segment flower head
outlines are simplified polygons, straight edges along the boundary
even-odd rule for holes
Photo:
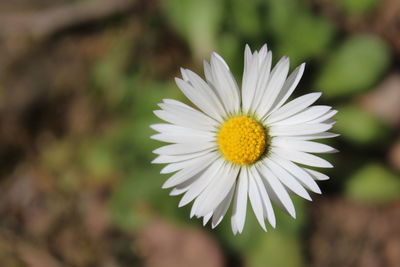
[[[175,173],[164,183],[163,188],[172,188],[171,195],[183,195],[178,206],[183,206],[193,201],[191,216],[202,217],[205,225],[211,218],[212,228],[221,222],[232,202],[231,226],[234,233],[241,233],[245,223],[247,204],[249,200],[256,217],[262,228],[266,230],[265,219],[274,227],[276,223],[272,202],[295,218],[295,209],[289,192],[311,201],[310,196],[306,189],[316,193],[322,193],[314,180],[325,180],[330,178],[320,172],[296,164],[322,168],[332,168],[331,164],[325,160],[310,153],[329,153],[337,151],[330,146],[309,140],[334,137],[338,135],[326,131],[332,128],[335,121],[330,118],[338,112],[329,106],[311,105],[320,97],[321,93],[309,93],[288,102],[303,73],[305,64],[301,64],[288,77],[289,67],[289,59],[283,56],[272,70],[272,54],[265,45],[258,51],[252,53],[246,45],[243,79],[240,89],[224,60],[216,53],[212,54],[210,63],[204,62],[205,81],[191,70],[181,69],[183,79],[176,78],[176,83],[183,93],[198,109],[193,108],[176,100],[166,99],[159,105],[161,109],[154,112],[166,124],[157,124],[150,126],[159,133],[151,137],[169,144],[153,151],[159,155],[152,163],[167,163],[160,173]]]

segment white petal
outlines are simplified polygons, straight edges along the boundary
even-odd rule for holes
[[[289,136],[306,135],[317,134],[323,132],[324,132],[332,128],[332,125],[326,124],[308,124],[302,123],[304,124],[284,125],[274,125],[270,127],[269,135],[274,136]]]
[[[297,86],[304,72],[305,64],[306,63],[303,63],[292,72],[287,79],[281,89],[278,96],[277,96],[274,104],[272,110],[268,113],[270,114],[281,107],[288,99],[291,95]]]
[[[275,199],[276,197],[276,202],[277,204],[282,206],[282,208],[286,211],[294,218],[295,218],[295,209],[292,201],[288,193],[277,177],[264,165],[262,164],[257,164],[256,167],[264,181],[267,183],[266,188],[269,193],[269,195],[271,199]]]
[[[251,99],[252,94],[251,94],[249,90],[251,90],[255,88],[255,84],[254,82],[254,86],[249,86],[249,76],[252,72],[251,71],[252,64],[251,66],[252,60],[252,53],[248,44],[245,45],[244,56],[244,66],[242,80],[242,100],[243,104],[246,102],[248,106],[251,102],[251,100],[249,101],[244,100],[250,98]],[[256,80],[255,78],[252,80]]]
[[[216,78],[215,73],[213,73],[213,79],[214,83],[213,84],[209,84],[203,80],[200,76],[193,72],[187,69],[183,71],[181,68],[181,72],[185,72],[190,82],[193,87],[203,91],[204,92],[206,92],[212,102],[213,103],[217,105],[218,109],[221,113],[221,115],[225,116],[227,111],[227,110],[223,108],[224,106],[224,99],[218,98],[218,94],[213,86],[215,87],[215,86],[218,81]],[[212,67],[211,65],[211,70],[213,70]]]
[[[331,138],[339,136],[339,134],[337,134],[329,132],[322,132],[322,133],[307,135],[301,135],[293,136],[289,137],[292,139],[301,140],[307,140],[320,139]]]
[[[250,69],[251,72],[248,76],[249,81],[245,84],[244,84],[242,96],[243,102],[243,108],[244,112],[249,112],[254,113],[259,105],[266,89],[269,80],[272,62],[272,53],[267,51],[266,47],[263,46],[265,53],[260,52],[260,55],[256,56],[253,56],[252,65]]]
[[[232,213],[232,223],[235,222],[235,225],[237,232],[241,233],[243,229],[245,223],[247,206],[248,183],[248,176],[246,171],[242,168],[239,175],[236,190]]]
[[[222,167],[224,160],[221,158],[219,158],[209,166],[207,170],[201,175],[201,177],[194,182],[186,193],[182,198],[179,204],[179,208],[187,204],[197,197],[209,184],[213,179],[219,179],[219,177],[222,173],[224,169]]]
[[[254,98],[255,92],[257,86],[258,74],[258,68],[256,60],[252,60],[254,58],[248,45],[246,44],[244,55],[244,66],[242,82],[242,105],[245,112],[249,111],[251,105]]]
[[[188,105],[185,104],[181,102],[174,99],[169,99],[165,98],[167,99],[163,99],[163,103],[171,105],[179,106],[189,109],[196,110],[194,109]]]
[[[185,127],[175,125],[171,124],[153,124],[149,127],[156,131],[160,133],[167,134],[187,136],[194,136],[194,138],[198,136],[201,137],[214,137],[215,133],[207,131],[203,131]]]
[[[330,111],[315,119],[307,122],[308,123],[322,123],[337,114],[338,111],[336,110],[330,110]]]
[[[337,121],[334,119],[328,119],[322,122],[325,124],[328,124],[333,126]]]
[[[306,141],[293,139],[289,137],[276,137],[272,139],[272,146],[274,146],[286,148],[305,152],[316,153],[330,153],[337,152],[337,150],[327,145],[315,142],[310,141]]]
[[[257,80],[256,88],[255,90],[250,109],[251,113],[256,113],[256,111],[263,99],[267,90],[271,75],[272,59],[272,52],[268,52],[264,57],[261,52],[259,56],[258,57],[258,62],[253,63],[258,65]]]
[[[303,168],[306,172],[307,172],[316,180],[329,180],[329,176],[326,175],[317,171],[311,169]]]
[[[238,231],[236,223],[235,217],[231,217],[231,226],[233,234],[235,235],[239,232]]]
[[[273,153],[271,153],[269,157],[270,159],[284,168],[289,172],[295,177],[310,190],[316,193],[321,194],[321,190],[319,188],[317,184],[311,176],[302,168],[288,160],[284,159]]]
[[[227,211],[229,207],[232,200],[233,194],[235,191],[235,186],[233,186],[228,194],[225,198],[218,206],[215,210],[213,214],[212,221],[212,228],[214,228],[221,222]]]
[[[211,142],[215,141],[216,137],[212,137],[188,135],[167,134],[155,134],[157,135],[152,135],[150,138],[158,141],[170,143],[186,143],[184,144],[195,142],[200,142],[204,143]]]
[[[257,108],[256,113],[261,118],[265,116],[271,109],[275,100],[279,93],[286,79],[289,69],[289,58],[283,56],[281,59],[273,69],[271,73],[269,81],[267,86],[262,97],[261,98],[261,102]]]
[[[219,123],[213,119],[201,112],[197,110],[183,106],[165,103],[158,104],[163,110],[163,112],[158,112],[157,116],[162,119],[173,124],[205,131],[213,130],[218,127]]]
[[[161,155],[175,155],[186,154],[204,151],[216,147],[216,144],[213,142],[197,142],[199,143],[192,142],[194,143],[184,144],[172,144],[164,146],[161,147],[153,151],[153,153]]]
[[[172,163],[165,166],[160,172],[161,174],[165,174],[175,172],[182,169],[187,168],[194,164],[198,164],[196,163],[200,160],[199,159],[198,157],[191,159],[175,163]]]
[[[261,177],[258,171],[255,167],[250,167],[249,169],[250,173],[249,174],[255,181],[259,191],[263,205],[264,214],[264,218],[267,218],[271,226],[275,228],[276,224],[276,220],[274,212],[271,201]]]
[[[176,83],[186,97],[195,105],[212,118],[216,119],[217,121],[222,122],[222,117],[225,113],[222,107],[214,93],[211,89],[207,90],[203,88],[195,88],[187,82],[186,82],[179,78],[175,78]]]
[[[237,85],[227,65],[223,59],[217,53],[213,53],[211,59],[211,68],[213,75],[213,79],[215,88],[218,92],[220,97],[223,101],[224,106],[226,111],[230,114],[238,113],[240,106],[240,101],[239,90]]]
[[[317,105],[319,106],[312,106],[308,108],[303,111],[296,114],[286,119],[284,119],[280,121],[275,122],[272,124],[280,125],[301,124],[299,123],[309,122],[323,115],[328,112],[331,108],[330,106],[323,106]]]
[[[280,108],[273,112],[268,116],[267,117],[265,121],[267,125],[271,124],[272,123],[289,117],[294,115],[308,107],[314,103],[321,95],[321,93],[310,93],[297,98],[289,102]]]
[[[186,193],[185,188],[173,188],[170,193],[169,195],[172,196],[176,196],[184,193],[185,191]]]
[[[310,201],[311,201],[311,197],[301,184],[289,173],[279,165],[267,158],[266,158],[261,162],[264,164],[271,170],[280,181],[283,184],[289,189],[296,194],[301,197]]]
[[[167,155],[160,155],[153,160],[152,163],[154,164],[158,164],[171,163],[183,161],[198,157],[205,155],[211,152],[214,148],[211,149],[199,152],[182,155],[175,155],[171,156]]]
[[[202,157],[199,157],[197,162],[191,166],[187,168],[181,170],[173,175],[163,184],[162,188],[168,188],[173,187],[179,184],[184,182],[197,174],[209,166],[212,162],[216,160],[219,156],[214,153],[212,154],[208,154]]]
[[[213,214],[213,212],[210,212],[210,213],[203,217],[203,226],[205,226],[211,218]]]
[[[203,61],[204,73],[205,77],[208,84],[213,86],[211,87],[214,87],[215,82],[213,76],[210,64],[205,60]]]
[[[202,175],[205,171],[203,170],[193,176],[189,179],[179,184],[174,188],[171,190],[170,195],[172,196],[176,196],[184,193],[188,191],[192,186]]]
[[[298,163],[310,166],[324,168],[332,168],[333,166],[326,160],[311,154],[294,150],[287,149],[287,148],[274,147],[273,146],[272,151],[282,157],[295,162]]]
[[[231,189],[235,182],[240,168],[237,166],[227,162],[222,168],[221,176],[217,179],[214,179],[200,195],[196,198],[195,203],[198,203],[195,214],[198,216],[204,216],[215,209],[221,202],[225,197]]]
[[[266,228],[264,220],[264,215],[263,202],[262,200],[256,183],[254,177],[249,175],[249,191],[248,191],[250,202],[257,220],[264,231],[267,231]],[[246,172],[248,172],[247,168],[246,167]]]

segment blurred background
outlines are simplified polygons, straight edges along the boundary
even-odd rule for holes
[[[270,266],[274,267],[337,266],[400,266],[400,0],[97,0],[0,0],[0,266],[11,267],[96,266],[103,267],[126,266],[193,266]],[[148,138],[153,134],[148,125],[158,122],[152,112],[163,98],[174,98],[186,101],[172,81],[182,66],[202,74],[202,62],[214,50],[224,56],[240,83],[243,65],[243,52],[246,42],[255,50],[266,42],[274,54],[274,63],[283,55],[290,55],[292,70],[303,61],[307,62],[306,70],[295,96],[316,90],[324,92],[319,104],[328,104],[339,110],[335,129],[341,136],[328,142],[342,151],[327,157],[336,167],[326,172],[332,179],[319,183],[324,195],[313,195],[313,203],[293,197],[299,217],[295,220],[277,210],[277,229],[269,228],[265,234],[258,225],[250,208],[243,235],[232,236],[229,218],[214,230],[203,228],[198,220],[189,218],[190,207],[177,209],[179,198],[168,196],[169,192],[160,188],[167,176],[159,174],[161,167],[149,164],[155,156],[150,152],[161,144]]]

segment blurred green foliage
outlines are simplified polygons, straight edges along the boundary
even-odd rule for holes
[[[223,0],[204,0],[200,1],[196,0],[186,0],[184,1],[178,0],[161,1],[164,8],[165,13],[171,24],[182,36],[188,43],[191,49],[194,54],[195,58],[200,59],[204,58],[216,45],[216,41],[223,16]]]
[[[379,2],[379,0],[337,0],[338,4],[341,9],[345,12],[351,15],[363,15],[374,10],[377,6]]]
[[[390,52],[386,43],[378,37],[370,34],[356,34],[352,36],[338,36],[335,23],[314,12],[304,1],[289,0],[275,1],[249,0],[189,1],[169,0],[161,2],[163,15],[170,28],[178,34],[189,47],[194,68],[200,69],[203,59],[207,59],[212,51],[218,51],[227,61],[240,83],[240,76],[243,66],[243,47],[247,43],[257,50],[265,42],[274,53],[274,62],[282,55],[290,55],[292,67],[304,61],[311,62],[310,67],[306,69],[305,78],[300,87],[324,91],[325,102],[339,109],[335,130],[342,135],[341,139],[365,149],[379,145],[388,135],[391,129],[353,103],[353,97],[370,89],[378,83],[390,62]],[[113,220],[118,226],[127,231],[136,231],[151,218],[161,215],[180,224],[202,225],[197,219],[189,219],[189,207],[178,209],[178,197],[170,197],[167,191],[160,188],[167,176],[159,174],[161,167],[149,164],[155,156],[150,152],[161,144],[148,138],[154,133],[148,125],[159,122],[152,112],[163,98],[174,98],[186,101],[173,83],[173,76],[167,81],[149,75],[147,67],[160,62],[147,62],[147,56],[133,55],[132,44],[142,40],[134,40],[127,34],[116,39],[112,49],[93,69],[94,96],[114,118],[114,124],[106,131],[82,147],[82,167],[96,177],[105,177],[116,170],[121,178],[113,188],[109,205]],[[277,209],[277,229],[268,228],[268,233],[263,233],[249,207],[243,235],[233,236],[231,230],[229,216],[213,231],[225,248],[235,253],[240,252],[250,266],[304,266],[305,260],[302,251],[301,234],[307,221],[307,202],[294,198],[298,218],[294,220]],[[347,196],[363,201],[383,202],[392,199],[400,194],[398,180],[383,163],[371,164],[367,163],[351,177],[340,179],[344,184]],[[343,1],[339,5],[349,13],[364,13],[374,7],[375,0]],[[334,146],[343,145],[342,141],[333,140],[329,143]],[[359,151],[347,157],[359,158]],[[133,56],[136,64],[130,64]],[[313,74],[309,70],[319,70]],[[340,157],[339,153],[330,157]]]
[[[400,197],[400,177],[394,174],[381,164],[377,163],[370,163],[356,172],[349,180],[346,185],[346,194],[353,199],[364,202],[373,203],[383,203]]]
[[[324,91],[324,97],[329,98],[344,96],[350,96],[369,89],[379,80],[384,70],[388,67],[389,59],[389,53],[387,45],[381,40],[375,36],[362,34],[350,37],[341,44],[334,51],[323,67],[319,76],[316,82],[315,89]]]
[[[338,122],[335,126],[338,132],[342,134],[344,138],[353,143],[360,145],[364,145],[373,144],[373,142],[380,141],[388,134],[388,128],[380,121],[376,118],[359,107],[353,104],[346,105],[337,107],[339,111],[336,117]]]

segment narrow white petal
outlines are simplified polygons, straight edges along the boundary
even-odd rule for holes
[[[329,180],[329,176],[326,175],[317,171],[311,169],[303,168],[306,172],[307,172],[316,180]]]
[[[260,195],[257,185],[253,176],[249,175],[249,189],[248,191],[250,202],[257,220],[264,231],[267,231],[266,228],[264,220],[264,213],[263,202]],[[248,172],[247,168],[246,167],[246,172]]]
[[[175,125],[171,124],[153,124],[149,127],[156,131],[160,133],[170,134],[175,135],[183,135],[192,136],[197,137],[195,136],[204,137],[211,137],[215,136],[215,133],[207,131],[198,130],[190,128]]]
[[[216,105],[221,114],[222,115],[226,115],[226,109],[223,109],[224,104],[218,96],[213,88],[198,75],[192,71],[187,69],[184,71],[188,77],[192,86],[197,89],[202,91],[205,92],[209,99],[209,101],[213,101],[211,102]],[[214,74],[214,84],[217,82]]]
[[[303,63],[293,71],[289,76],[282,87],[276,99],[272,109],[271,110],[268,115],[270,114],[281,107],[289,98],[297,86],[304,72],[305,64],[306,63]]]
[[[204,143],[211,142],[215,141],[216,137],[211,137],[190,135],[186,135],[168,134],[155,134],[157,135],[152,135],[150,138],[158,141],[170,143],[186,143],[184,144],[195,142],[200,142]]]
[[[191,185],[189,189],[182,198],[179,204],[179,208],[187,204],[196,198],[209,184],[213,179],[219,179],[219,177],[222,173],[224,169],[222,167],[224,160],[221,158],[219,158],[209,166],[207,170],[203,173],[199,179],[198,179]]]
[[[174,99],[170,99],[166,98],[167,99],[163,99],[163,103],[171,105],[179,106],[189,109],[191,109],[196,110],[194,109],[188,105],[183,103],[180,101]]]
[[[213,214],[213,212],[210,212],[210,213],[203,217],[203,226],[205,226],[211,218]]]
[[[238,233],[237,222],[236,224],[236,219],[235,217],[231,217],[231,226],[233,234],[235,235]]]
[[[192,159],[191,159],[175,163],[172,163],[165,166],[160,172],[161,174],[165,174],[175,172],[182,169],[190,167],[191,165],[198,164],[199,160],[201,160],[201,158],[197,157]],[[220,161],[219,159],[216,161]]]
[[[334,126],[332,125],[336,124],[337,120],[333,119],[328,119],[322,122],[325,124],[328,124]]]
[[[242,105],[245,112],[249,111],[252,105],[253,99],[255,98],[255,94],[257,87],[258,77],[259,79],[258,72],[258,56],[256,52],[253,56],[248,45],[246,45],[245,52],[245,63],[242,81]],[[269,72],[265,74],[269,76]]]
[[[219,179],[214,179],[200,195],[196,198],[195,203],[198,203],[195,214],[198,216],[204,216],[215,209],[218,204],[222,201],[231,189],[235,182],[239,171],[239,167],[228,162],[221,168],[224,168]]]
[[[259,58],[258,63],[259,63],[258,67],[259,65],[259,71],[261,68],[261,62],[267,57],[268,53],[268,49],[266,44],[265,43],[259,51],[258,58]]]
[[[213,76],[210,64],[205,60],[203,61],[204,73],[205,77],[208,84],[214,86],[215,82]]]
[[[304,124],[284,125],[274,125],[270,127],[269,135],[274,136],[288,136],[307,135],[316,134],[324,132],[332,128],[332,125],[326,124],[308,124],[302,123]]]
[[[228,114],[231,114],[239,112],[240,104],[240,99],[239,90],[235,80],[228,67],[224,60],[217,53],[213,53],[211,59],[211,69],[213,73],[213,77],[215,88],[218,92],[220,97],[223,101],[223,103]]]
[[[338,111],[336,110],[330,110],[330,111],[315,119],[309,121],[306,123],[322,123],[337,114]]]
[[[172,196],[176,196],[184,193],[188,191],[192,186],[192,185],[196,183],[196,182],[202,175],[205,171],[204,170],[194,175],[189,179],[177,185],[176,186],[176,187],[171,190],[170,195]]]
[[[289,58],[283,57],[272,70],[268,84],[261,99],[259,106],[257,107],[256,114],[260,117],[264,117],[271,109],[275,100],[279,93],[286,79],[289,69]]]
[[[185,189],[183,188],[173,188],[170,193],[169,195],[172,196],[176,196],[184,193],[185,191]]]
[[[260,175],[255,167],[250,167],[249,169],[250,173],[249,175],[254,179],[258,188],[261,197],[262,203],[263,201],[264,218],[267,218],[272,227],[275,228],[276,224],[276,219],[271,200],[268,194],[264,184]]]
[[[219,156],[214,153],[215,154],[208,154],[202,157],[198,158],[198,160],[196,163],[189,167],[181,170],[173,175],[163,184],[162,188],[168,188],[173,187],[179,184],[184,182],[194,176],[208,167],[212,162],[216,160]]]
[[[257,64],[259,67],[256,73],[256,84],[255,88],[250,91],[252,93],[251,98],[250,106],[246,107],[244,106],[244,111],[250,111],[251,113],[255,113],[262,100],[267,88],[270,76],[271,69],[272,63],[272,53],[268,52],[265,57],[259,56],[255,60],[259,61],[251,63],[255,65],[254,70]]]
[[[231,190],[230,191],[223,201],[220,203],[213,213],[212,222],[212,228],[214,228],[221,222],[227,211],[229,207],[232,200],[233,194],[235,191],[235,186],[232,186]]]
[[[272,160],[288,171],[310,190],[316,193],[321,194],[321,191],[317,184],[311,176],[302,168],[290,161],[282,158],[277,155],[273,153],[271,153],[270,158]]]
[[[182,155],[172,155],[174,156],[166,155],[160,155],[155,158],[152,162],[154,164],[161,164],[178,162],[187,160],[205,155],[211,152],[215,149],[214,148],[203,151]]]
[[[161,155],[176,155],[187,154],[191,153],[204,151],[216,147],[216,144],[213,142],[196,143],[192,142],[194,143],[184,144],[172,144],[164,146],[161,147],[153,151],[153,153]]]
[[[305,109],[314,103],[321,95],[321,93],[310,93],[297,98],[289,102],[270,114],[270,115],[266,117],[265,121],[268,125],[272,123],[289,117],[292,116]]]
[[[329,132],[322,132],[322,133],[307,135],[301,135],[293,136],[289,137],[292,139],[301,140],[309,140],[318,139],[333,138],[339,136],[339,134],[337,134]]]
[[[222,117],[225,113],[214,93],[210,90],[211,91],[204,90],[204,88],[195,88],[187,82],[186,82],[179,78],[175,78],[176,83],[183,93],[189,100],[206,114],[220,122],[223,122]]]
[[[293,139],[289,137],[276,137],[272,139],[272,146],[281,147],[300,151],[304,152],[315,153],[333,153],[338,151],[332,147],[325,144],[318,143],[316,142],[299,140]]]
[[[301,184],[288,172],[279,165],[277,164],[273,161],[267,158],[265,158],[262,163],[266,165],[275,175],[280,181],[283,184],[289,189],[296,194],[301,197],[310,201],[311,201],[311,197]]]
[[[237,184],[232,213],[232,223],[235,222],[235,225],[237,232],[241,233],[243,229],[245,223],[247,206],[248,183],[248,176],[246,171],[242,168],[239,175]]]
[[[266,188],[269,193],[270,198],[275,200],[275,202],[279,205],[286,211],[295,219],[295,209],[292,201],[288,193],[277,177],[271,172],[269,168],[262,164],[257,164],[256,167],[264,181],[267,183]]]
[[[275,125],[283,125],[298,124],[306,122],[310,122],[328,112],[331,108],[330,106],[326,106],[318,105],[316,106],[312,106],[308,108],[307,107],[304,111],[297,113],[297,114],[285,119],[272,123]]]
[[[183,106],[165,103],[158,104],[162,109],[163,112],[158,112],[157,116],[162,119],[173,124],[205,131],[213,130],[218,127],[219,123],[205,114],[199,111],[192,108]]]
[[[331,168],[334,166],[326,160],[311,154],[304,152],[293,150],[288,149],[286,148],[274,147],[273,146],[272,151],[282,157],[300,164],[302,164],[315,167],[326,168]]]

